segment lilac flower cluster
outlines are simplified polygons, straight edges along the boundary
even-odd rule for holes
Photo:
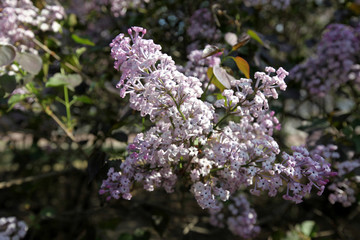
[[[207,71],[209,67],[219,66],[221,61],[220,59],[216,54],[206,58],[203,58],[203,51],[199,50],[193,50],[188,56],[188,61],[185,66],[186,67],[181,66],[177,66],[178,70],[186,75],[186,76],[190,76],[198,78],[202,83],[202,88],[205,89],[209,83],[209,80],[207,76]],[[215,85],[211,84],[209,87],[209,90],[213,90],[215,89]]]
[[[350,160],[342,162],[336,162],[341,157],[337,151],[337,145],[330,144],[326,146],[320,145],[311,151],[311,155],[317,154],[323,157],[329,161],[335,162],[334,166],[337,170],[337,178],[334,178],[331,184],[326,188],[331,191],[328,198],[329,202],[333,204],[337,202],[341,203],[344,207],[348,207],[352,205],[356,200],[355,194],[357,194],[359,190],[357,186],[360,182],[360,177],[352,173],[356,168],[360,167],[360,159],[356,160]]]
[[[352,205],[356,200],[355,194],[359,192],[358,188],[360,181],[360,176],[355,175],[351,175],[347,176],[348,174],[353,172],[355,169],[360,167],[360,159],[352,160],[346,161],[336,164],[336,167],[338,170],[339,177],[343,177],[342,179],[338,179],[328,186],[328,189],[333,192],[329,195],[329,201],[333,204],[337,202],[341,203],[344,207],[348,207]]]
[[[28,229],[28,227],[24,221],[19,221],[14,217],[1,217],[0,220],[0,240],[18,240],[24,238]]]
[[[221,211],[217,210],[210,209],[210,223],[214,226],[222,228],[226,225],[231,232],[235,235],[240,236],[245,239],[249,239],[255,237],[260,231],[260,227],[255,225],[257,219],[257,215],[254,209],[251,208],[249,203],[244,195],[238,195],[230,198],[228,205],[224,206],[223,207],[223,203],[220,203],[221,207]]]
[[[290,0],[244,0],[244,4],[249,7],[263,6],[270,5],[278,9],[286,9],[290,4]]]
[[[220,38],[219,32],[216,28],[214,20],[212,14],[210,10],[206,8],[203,8],[196,10],[190,18],[190,25],[187,31],[188,36],[193,40],[201,39],[214,38]]]
[[[206,8],[202,8],[195,11],[190,18],[189,22],[189,26],[187,29],[187,34],[193,42],[193,43],[188,46],[187,51],[190,52],[194,50],[199,49],[199,40],[206,40],[208,43],[220,39],[221,33],[217,28],[214,21],[213,16],[210,10]]]
[[[120,90],[120,97],[130,96],[130,106],[144,116],[148,115],[155,126],[146,132],[138,134],[128,148],[129,155],[121,165],[119,172],[112,168],[108,171],[108,178],[102,182],[100,194],[106,194],[108,199],[115,198],[131,199],[131,189],[134,182],[140,182],[148,192],[161,187],[171,193],[179,178],[188,185],[200,207],[215,210],[221,209],[220,201],[227,201],[231,195],[244,187],[251,187],[252,194],[259,195],[261,191],[268,191],[270,196],[275,196],[282,187],[288,188],[284,198],[298,203],[313,187],[318,188],[318,194],[322,193],[328,177],[332,174],[328,164],[319,154],[312,157],[304,147],[293,147],[294,154],[281,153],[278,144],[272,137],[273,131],[280,128],[279,121],[269,109],[268,98],[278,98],[276,88],[287,89],[284,80],[288,73],[283,69],[265,68],[266,72],[255,72],[255,81],[243,78],[231,81],[231,88],[223,91],[222,98],[213,105],[200,99],[203,92],[200,79],[193,77],[188,77],[178,71],[171,57],[161,52],[161,47],[150,40],[143,39],[146,30],[139,27],[133,27],[128,30],[130,37],[120,34],[111,43],[111,53],[115,61],[115,69],[121,71],[122,75],[117,86]],[[225,109],[225,115],[218,115],[215,111],[215,107]],[[239,118],[239,122],[230,121],[226,124],[225,119],[232,116]]]
[[[339,153],[337,151],[338,147],[336,145],[332,144],[327,144],[329,145],[319,145],[310,151],[311,156],[318,155],[322,156],[325,159],[329,161],[332,161],[336,159],[339,159],[340,157]]]
[[[318,45],[316,51],[316,55],[310,58],[305,62],[294,67],[291,72],[295,80],[301,82],[302,86],[307,89],[311,95],[322,97],[326,96],[331,91],[336,91],[341,85],[354,80],[358,84],[360,84],[359,64],[360,38],[360,28],[353,28],[349,26],[341,24],[330,24],[327,28],[323,35],[321,40]]]
[[[4,0],[0,2],[0,43],[5,43],[17,46],[20,51],[30,51],[36,53],[33,42],[31,41],[35,36],[34,29],[38,29],[42,31],[51,31],[55,32],[59,31],[61,26],[57,21],[63,19],[65,13],[63,7],[58,5],[47,5],[41,10],[34,6],[31,0]]]

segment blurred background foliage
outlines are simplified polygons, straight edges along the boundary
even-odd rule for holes
[[[230,32],[239,36],[243,33],[251,33],[251,41],[239,50],[237,54],[249,62],[251,75],[269,65],[276,68],[281,66],[288,70],[312,56],[324,30],[330,23],[359,24],[360,5],[352,1],[324,0],[292,0],[290,6],[285,9],[278,9],[267,5],[247,7],[242,1],[192,1],[188,0],[150,1],[139,7],[128,9],[124,16],[115,16],[109,3],[88,8],[92,1],[83,0],[71,1],[60,1],[67,13],[61,23],[61,32],[51,34],[41,32],[36,35],[37,46],[42,62],[41,70],[37,73],[21,72],[13,76],[1,74],[0,82],[0,216],[16,216],[26,221],[30,228],[25,239],[115,239],[122,240],[173,239],[238,239],[225,229],[219,229],[209,226],[207,213],[201,210],[185,189],[180,189],[175,194],[168,195],[161,191],[150,193],[135,188],[134,199],[107,202],[97,194],[101,182],[110,166],[118,166],[126,155],[126,148],[136,133],[147,130],[151,125],[149,118],[142,118],[129,107],[127,99],[121,99],[115,86],[121,75],[113,67],[109,44],[116,35],[135,25],[148,29],[147,38],[151,38],[180,65],[186,64],[190,45],[201,50],[209,43],[226,48],[224,34]],[[321,144],[333,143],[339,146],[340,161],[360,156],[360,127],[359,90],[350,85],[345,86],[325,98],[321,99],[308,95],[299,82],[291,81],[291,75],[287,81],[288,89],[272,105],[284,128],[275,138],[285,147],[293,145],[307,144],[311,147]],[[353,205],[344,209],[339,203],[332,205],[327,198],[330,193],[326,191],[323,197],[314,196],[298,205],[286,202],[279,198],[271,199],[266,196],[248,198],[258,215],[258,222],[262,229],[257,239],[355,239],[360,235],[359,192]],[[214,36],[201,36],[195,39],[188,35],[192,23],[191,16],[200,8],[206,8],[211,14],[210,20],[203,23],[217,30]],[[18,98],[11,97],[13,90],[25,86],[29,94],[20,94]],[[42,0],[33,0],[34,5],[40,8],[47,4]]]

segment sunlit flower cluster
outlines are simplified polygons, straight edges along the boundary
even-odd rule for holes
[[[189,77],[178,71],[171,57],[161,52],[161,46],[143,38],[146,33],[145,28],[133,27],[128,30],[130,37],[120,34],[111,43],[111,53],[115,61],[115,69],[121,71],[122,75],[117,86],[120,90],[120,97],[130,96],[130,106],[140,112],[142,116],[149,116],[155,125],[145,133],[139,133],[128,147],[128,156],[120,167],[120,171],[111,168],[108,173],[108,178],[102,182],[100,194],[106,194],[108,199],[132,199],[131,189],[134,182],[140,182],[146,191],[151,191],[162,186],[166,192],[171,193],[179,179],[188,187],[201,208],[217,211],[223,208],[221,202],[229,200],[233,194],[246,187],[255,195],[265,192],[274,197],[282,189],[287,189],[282,198],[299,203],[305,195],[309,194],[313,187],[318,189],[318,195],[322,194],[328,178],[332,173],[328,164],[320,155],[311,156],[304,147],[292,147],[293,153],[289,154],[281,151],[278,144],[272,136],[274,130],[278,130],[281,126],[274,112],[269,112],[268,98],[278,98],[277,89],[286,90],[284,79],[288,74],[282,67],[277,70],[268,66],[264,72],[256,72],[253,79],[232,79],[229,88],[224,90],[219,100],[212,104],[200,99],[204,92],[201,81],[195,77]],[[234,233],[239,231],[234,227],[239,220],[234,219],[228,226]],[[228,118],[234,118],[238,121],[224,121]]]
[[[35,38],[35,34],[37,30],[58,32],[61,27],[58,21],[64,18],[64,10],[62,6],[58,5],[52,5],[48,4],[42,9],[36,8],[31,0],[4,0],[0,2],[0,43],[7,43],[16,46],[21,51],[27,51],[36,52],[32,39]]]

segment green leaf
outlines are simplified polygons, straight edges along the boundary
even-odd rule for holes
[[[76,49],[76,56],[79,57],[87,50],[86,47],[83,47]]]
[[[13,105],[27,98],[28,96],[29,98],[29,94],[15,94],[11,96],[8,101],[8,105]]]
[[[217,79],[224,87],[225,88],[230,89],[231,87],[231,81],[236,80],[234,77],[227,73],[225,69],[219,66],[214,66],[213,69],[213,73]]]
[[[60,47],[62,44],[62,42],[54,37],[50,36],[46,39],[46,46],[51,49],[54,48]]]
[[[80,37],[74,34],[71,35],[71,36],[73,40],[77,43],[90,46],[95,46],[95,42],[94,44],[91,40],[84,38]]]
[[[14,60],[16,56],[16,49],[13,45],[7,44],[5,45],[0,45],[0,67],[3,66],[5,66],[11,64]]]
[[[40,217],[43,218],[51,218],[55,217],[56,213],[56,212],[55,208],[49,206],[47,207],[42,208],[39,214]]]
[[[23,69],[32,74],[36,74],[39,73],[42,67],[42,60],[39,56],[32,53],[29,53],[26,52],[22,53],[18,53],[16,56],[15,60],[20,64]]]
[[[92,102],[92,99],[86,96],[82,95],[83,96],[75,96],[72,98],[76,101],[82,102],[88,104],[92,104],[93,100]]]
[[[54,76],[49,79],[45,86],[48,87],[52,87],[67,86],[68,89],[72,91],[74,91],[74,88],[80,84],[81,84],[82,80],[81,76],[79,74],[75,74],[65,75],[60,73],[56,73]]]
[[[16,80],[15,76],[3,75],[4,76],[0,76],[0,85],[5,92],[10,93],[16,88]]]
[[[72,91],[74,91],[74,88],[79,85],[81,84],[82,80],[81,76],[78,74],[69,74],[71,75],[67,75],[67,79],[66,80],[68,84],[68,88]]]
[[[71,13],[68,18],[68,23],[70,27],[74,27],[77,23],[77,18],[75,14]]]
[[[355,135],[357,136],[353,137],[353,141],[355,145],[355,149],[356,153],[360,153],[360,135]]]
[[[249,29],[247,32],[247,33],[250,37],[258,42],[262,45],[264,45],[263,41],[261,39],[255,31]]]
[[[68,85],[67,78],[67,76],[60,73],[56,73],[54,76],[49,79],[45,86],[48,87],[55,87],[64,86]]]
[[[223,92],[225,88],[219,81],[215,76],[213,73],[213,68],[211,67],[209,67],[207,71],[207,75],[212,84],[213,84],[218,88],[219,88],[221,92]]]
[[[246,77],[247,78],[249,79],[250,77],[250,68],[248,62],[244,59],[240,57],[231,57],[235,62],[238,68]]]
[[[134,238],[131,234],[127,233],[123,233],[119,236],[118,240],[134,240]]]
[[[6,93],[4,90],[5,89],[0,88],[0,99],[4,97]]]
[[[310,237],[315,227],[315,221],[307,220],[309,221],[306,221],[302,222],[300,226],[301,232],[305,235]]]

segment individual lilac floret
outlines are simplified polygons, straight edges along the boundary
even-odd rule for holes
[[[350,81],[355,81],[356,85],[360,83],[360,78],[357,76],[359,72],[356,67],[360,61],[359,57],[360,45],[360,29],[340,24],[330,24],[323,34],[322,38],[317,47],[316,54],[303,63],[298,65],[291,70],[291,74],[296,81],[301,82],[302,87],[306,89],[310,94],[315,96],[324,97],[332,91],[336,91],[340,86]]]
[[[24,221],[19,221],[14,217],[1,217],[0,220],[0,239],[3,240],[18,240],[24,238],[28,229],[28,227]]]
[[[229,203],[225,206],[221,202],[221,210],[216,210],[210,209],[210,223],[215,226],[222,228],[227,226],[230,231],[235,235],[239,236],[246,239],[254,238],[260,231],[260,227],[255,225],[257,219],[257,215],[254,209],[250,208],[250,204],[247,200],[245,196],[241,195],[230,197]]]

